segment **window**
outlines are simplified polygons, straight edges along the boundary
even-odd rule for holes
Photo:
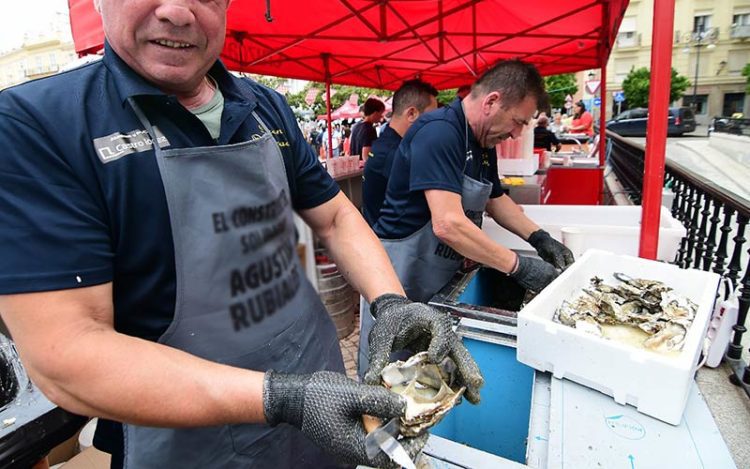
[[[750,25],[750,13],[742,13],[740,14],[735,14],[733,15],[732,26],[739,26]]]
[[[648,110],[644,108],[640,108],[642,109],[634,109],[630,111],[629,119],[643,119],[647,118],[648,114]]]
[[[739,76],[745,64],[750,63],[750,51],[746,50],[730,50],[728,53],[727,67],[727,71],[729,75]]]
[[[53,69],[55,69],[57,64],[57,58],[56,53],[50,53],[49,56],[49,62]]]
[[[693,32],[696,33],[700,33],[709,30],[711,26],[711,14],[701,14],[694,17],[694,21]]]
[[[690,107],[694,109],[695,114],[702,115],[706,115],[708,110],[708,95],[696,95],[694,100],[692,95],[686,96],[683,97],[682,105],[686,107]]]
[[[636,31],[636,17],[625,17],[621,23],[617,38],[617,47],[633,47],[638,46],[638,35]]]

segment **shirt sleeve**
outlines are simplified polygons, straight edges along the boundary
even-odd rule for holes
[[[99,188],[97,181],[89,181],[65,159],[66,153],[82,159],[86,156],[60,146],[49,137],[33,117],[4,93],[0,95],[0,148],[4,149],[0,154],[0,250],[0,293],[5,294],[57,290],[101,284],[112,280],[113,257],[108,219],[104,205],[96,195]]]
[[[450,123],[443,121],[434,121],[424,125],[413,137],[409,145],[410,161],[410,176],[409,191],[444,190],[461,194],[465,159],[462,149],[462,137]]]

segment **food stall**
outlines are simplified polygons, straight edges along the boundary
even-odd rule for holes
[[[501,1],[441,0],[418,2],[377,2],[358,0],[317,3],[291,1],[267,3],[236,0],[230,5],[227,42],[221,59],[233,70],[326,82],[329,105],[331,82],[395,90],[404,80],[418,76],[443,90],[471,82],[489,65],[500,59],[518,58],[535,64],[545,76],[600,67],[602,83],[606,83],[606,62],[628,2],[624,0],[510,3]],[[459,405],[435,429],[424,454],[447,467],[591,467],[658,467],[732,467],[730,458],[705,404],[690,381],[682,388],[680,418],[665,422],[636,409],[638,395],[590,380],[590,372],[554,367],[554,363],[520,354],[530,319],[504,303],[498,304],[490,292],[513,290],[508,285],[500,289],[498,277],[481,269],[460,274],[430,302],[451,312],[465,343],[486,374],[485,402],[480,406]],[[656,1],[651,96],[655,118],[651,121],[641,226],[636,233],[640,257],[656,259],[659,242],[661,184],[663,180],[665,128],[668,91],[674,2]],[[605,140],[600,138],[596,154],[579,164],[577,154],[547,168],[546,177],[532,181],[539,186],[539,201],[567,203],[578,193],[565,195],[565,189],[586,193],[582,200],[597,204],[602,190]],[[101,30],[97,31],[90,0],[70,0],[76,49],[81,53],[101,49]],[[695,366],[693,353],[698,350],[701,325],[689,334],[687,347],[679,361],[684,376]],[[542,330],[562,341],[563,351],[576,346],[581,333],[568,331],[546,323]],[[530,302],[551,317],[558,304],[539,307],[545,297],[540,296]],[[561,276],[580,287],[581,276],[571,269]],[[706,292],[700,291],[701,321],[706,320]],[[642,353],[620,353],[628,359],[644,360]],[[638,263],[626,274],[640,275],[644,266]],[[676,466],[664,461],[665,453],[680,460]],[[701,282],[708,291],[713,278],[688,281]],[[606,108],[606,89],[601,90],[601,108]],[[659,275],[666,277],[675,274],[671,270]],[[604,112],[599,127],[604,132]],[[586,350],[597,357],[596,348]]]

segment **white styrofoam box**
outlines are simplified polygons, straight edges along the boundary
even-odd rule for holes
[[[584,237],[582,241],[587,248],[607,250],[617,254],[638,255],[642,206],[597,206],[575,205],[522,205],[525,214],[539,226],[549,232],[552,237],[562,242],[562,227],[571,227],[580,228],[580,234]],[[656,259],[670,262],[674,261],[681,240],[687,232],[680,222],[673,217],[667,208],[662,207],[660,214],[659,243]],[[501,227],[490,216],[485,216],[482,229],[494,241],[510,249],[530,251],[534,250],[531,246],[519,237]]]
[[[535,154],[533,157],[525,158],[498,158],[498,170],[501,175],[506,176],[530,176],[536,173],[539,168],[539,159]]]
[[[521,310],[518,315],[517,360],[541,371],[549,371],[557,378],[566,378],[609,395],[620,404],[631,404],[641,412],[674,425],[679,425],[684,410],[712,311],[720,276],[714,273],[691,269],[683,270],[674,265],[596,250],[589,250]],[[663,354],[640,347],[600,337],[552,321],[555,310],[564,301],[575,297],[588,285],[591,277],[596,276],[613,285],[618,283],[612,275],[616,271],[635,278],[644,278],[662,281],[674,289],[676,293],[686,296],[698,305],[696,316],[688,332],[681,351]]]

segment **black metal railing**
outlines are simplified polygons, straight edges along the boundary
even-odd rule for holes
[[[717,273],[730,282],[733,289],[738,292],[739,310],[737,323],[733,327],[733,336],[725,358],[735,372],[730,377],[733,383],[743,388],[750,398],[750,368],[742,359],[742,339],[747,330],[745,324],[750,304],[750,265],[747,255],[750,251],[745,249],[747,225],[750,220],[750,201],[725,190],[720,186],[676,163],[667,160],[665,164],[665,187],[670,187],[674,195],[671,214],[685,226],[687,233],[681,242],[674,263],[684,268],[694,268]],[[608,162],[626,193],[634,203],[640,204],[644,170],[645,147],[608,131],[607,136],[613,147],[608,157]]]

